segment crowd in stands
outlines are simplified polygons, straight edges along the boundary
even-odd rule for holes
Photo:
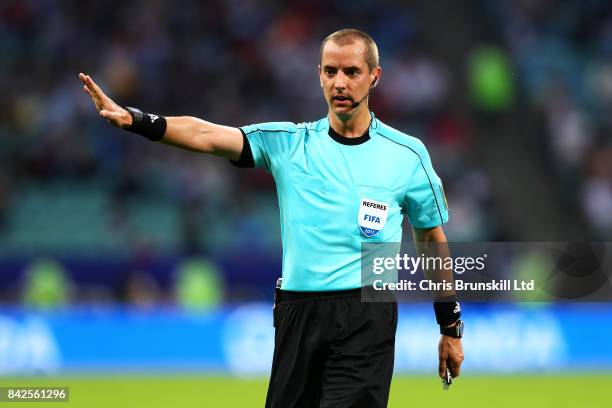
[[[533,116],[538,124],[532,136],[541,140],[543,156],[556,177],[554,181],[566,200],[581,210],[592,229],[592,237],[597,240],[608,240],[612,238],[612,114],[612,11],[610,2],[599,0],[557,2],[548,0],[528,1],[481,1],[488,26],[511,56],[522,85],[524,119]]]
[[[235,126],[274,120],[310,121],[319,119],[327,110],[317,81],[318,48],[323,37],[348,20],[370,32],[380,45],[385,79],[372,95],[371,107],[378,117],[424,140],[430,147],[435,166],[446,181],[448,198],[460,208],[453,229],[459,238],[484,240],[495,232],[482,233],[482,201],[471,193],[474,179],[480,192],[486,184],[482,171],[460,153],[469,150],[467,127],[445,109],[445,100],[453,90],[453,79],[441,64],[417,46],[419,26],[410,8],[398,7],[397,16],[381,10],[371,1],[358,8],[346,9],[341,1],[331,5],[306,2],[285,9],[280,3],[232,2],[185,2],[180,8],[164,2],[113,2],[106,4],[70,2],[12,2],[3,5],[1,15],[2,82],[0,139],[3,171],[0,192],[5,248],[31,248],[56,250],[73,245],[111,250],[147,244],[162,246],[161,250],[226,251],[250,241],[278,251],[279,239],[273,180],[258,171],[235,170],[227,162],[155,145],[113,128],[99,118],[75,78],[79,71],[90,73],[117,102],[168,115],[194,115],[218,123]],[[90,218],[99,209],[103,212],[96,217],[103,223],[92,238],[85,230],[98,222]],[[34,219],[39,233],[19,234]],[[23,214],[23,203],[47,203],[25,207],[40,214]],[[155,234],[155,218],[168,229]],[[459,152],[437,157],[437,151]],[[66,221],[75,217],[91,223]]]
[[[167,115],[191,115],[230,126],[271,121],[313,122],[327,113],[316,73],[320,42],[327,34],[350,25],[369,32],[379,44],[383,76],[369,103],[378,118],[426,142],[451,204],[451,220],[445,229],[451,241],[492,240],[507,236],[496,222],[497,216],[487,173],[473,153],[471,132],[477,124],[471,116],[456,111],[445,102],[463,89],[458,84],[468,79],[450,70],[422,45],[424,37],[436,35],[436,27],[422,26],[417,9],[400,1],[387,1],[382,8],[376,1],[289,2],[273,1],[184,1],[180,6],[164,1],[102,2],[7,0],[0,7],[0,256],[103,253],[109,256],[144,250],[160,253],[203,254],[213,257],[232,256],[244,250],[280,256],[280,234],[273,178],[261,171],[234,169],[227,161],[166,147],[111,127],[99,118],[77,79],[78,72],[88,72],[117,103]],[[518,88],[505,91],[519,96],[523,111],[542,117],[541,135],[549,164],[559,177],[558,186],[585,215],[597,238],[610,238],[612,229],[612,115],[612,18],[605,1],[568,2],[500,0],[479,2],[478,10],[501,51],[518,70]]]

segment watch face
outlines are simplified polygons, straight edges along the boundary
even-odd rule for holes
[[[464,324],[462,320],[458,320],[454,326],[448,327],[444,327],[440,326],[440,333],[444,335],[456,338],[461,338],[463,334],[464,328]]]
[[[464,328],[464,324],[462,320],[459,320],[457,323],[456,327],[457,333],[457,337],[462,337]]]

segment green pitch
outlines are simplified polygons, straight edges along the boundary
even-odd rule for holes
[[[245,380],[226,377],[195,376],[139,377],[135,376],[115,377],[86,376],[81,378],[65,377],[51,379],[45,378],[10,378],[0,377],[0,386],[70,386],[70,403],[0,403],[0,407],[103,408],[134,408],[241,407],[264,407],[266,379]],[[497,407],[525,408],[593,407],[610,406],[609,388],[612,384],[612,373],[602,374],[578,374],[557,376],[547,375],[513,376],[466,376],[456,380],[448,392],[442,391],[440,382],[436,378],[420,376],[397,376],[393,382],[389,407],[394,408],[417,407]]]

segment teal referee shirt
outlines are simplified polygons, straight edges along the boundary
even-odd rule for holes
[[[283,274],[282,289],[294,291],[327,291],[361,288],[361,243],[366,242],[401,242],[401,227],[403,215],[407,215],[411,224],[418,229],[440,226],[448,220],[448,210],[441,181],[434,170],[426,148],[421,141],[386,125],[372,115],[370,127],[364,135],[356,138],[343,137],[331,129],[327,118],[309,123],[274,122],[251,125],[240,128],[245,138],[245,146],[239,162],[233,163],[241,167],[261,167],[272,173],[276,183],[280,213],[283,254],[282,266]]]

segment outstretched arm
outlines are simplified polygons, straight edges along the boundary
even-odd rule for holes
[[[167,126],[161,142],[193,151],[213,154],[233,160],[239,160],[243,147],[243,137],[239,129],[215,124],[194,117],[182,116],[180,117],[165,117]],[[101,117],[107,120],[110,124],[125,129],[132,126],[132,117],[130,113],[110,99],[92,79],[89,75],[80,73],[79,77],[83,85],[83,89],[91,98]]]

